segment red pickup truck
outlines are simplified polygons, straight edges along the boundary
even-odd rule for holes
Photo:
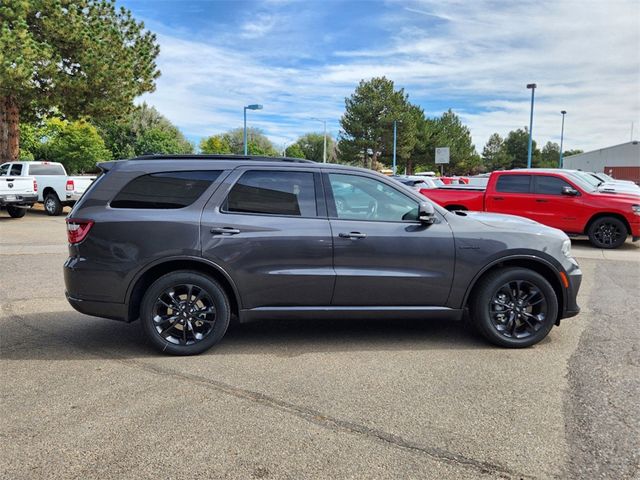
[[[640,195],[597,192],[597,186],[587,178],[588,174],[579,171],[554,169],[521,169],[515,170],[492,172],[486,188],[462,187],[449,186],[441,188],[419,190],[423,195],[450,210],[463,210],[484,211],[522,216],[559,229],[569,234],[586,234],[593,245],[599,248],[619,248],[630,234],[635,242],[640,239]]]

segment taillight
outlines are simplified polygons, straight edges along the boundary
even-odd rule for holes
[[[95,221],[91,220],[71,219],[66,219],[67,226],[68,242],[71,244],[76,244],[82,242],[85,238],[89,232]]]
[[[34,192],[37,192],[38,190],[37,182],[34,178],[33,183],[33,188]]]
[[[72,180],[67,180],[66,185],[66,190],[69,191],[73,191],[74,189],[74,181]]]

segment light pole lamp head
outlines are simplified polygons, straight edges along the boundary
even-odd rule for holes
[[[537,84],[533,83],[529,83],[531,84],[527,84],[526,87],[528,89],[535,89],[537,86]]]
[[[252,104],[247,106],[244,108],[251,110],[259,110],[263,109],[263,105],[259,104]]]
[[[568,112],[566,110],[562,110],[560,113],[563,115],[564,115]]]

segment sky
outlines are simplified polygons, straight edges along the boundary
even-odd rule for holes
[[[345,97],[351,95],[360,80],[384,75],[408,93],[410,101],[421,106],[430,118],[451,108],[468,125],[479,153],[492,133],[505,134],[529,124],[531,93],[525,84],[536,83],[533,134],[540,147],[548,141],[560,143],[562,109],[566,111],[563,149],[591,150],[629,141],[640,138],[640,0],[567,1],[446,1],[442,0],[376,1],[291,1],[283,0],[243,1],[118,0],[118,4],[131,10],[157,37],[161,50],[157,61],[161,74],[155,91],[137,99],[153,105],[196,143],[204,137],[242,126],[244,105],[260,103],[265,109],[248,112],[248,125],[261,128],[278,147],[294,142],[300,134],[323,130],[323,119],[332,137],[338,136]]]

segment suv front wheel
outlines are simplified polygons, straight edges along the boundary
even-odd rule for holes
[[[155,348],[165,353],[176,355],[193,355],[205,351],[221,340],[228,328],[230,317],[229,299],[223,289],[216,281],[201,273],[193,271],[177,271],[162,276],[149,287],[142,300],[140,317],[145,335]]]
[[[558,315],[558,299],[552,286],[543,276],[534,271],[524,268],[505,268],[490,273],[480,280],[481,284],[470,302],[470,313],[475,326],[480,333],[490,342],[503,347],[520,348],[535,344],[545,338],[553,326]]]

